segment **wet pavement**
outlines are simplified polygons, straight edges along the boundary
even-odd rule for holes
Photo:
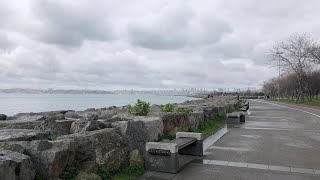
[[[188,165],[180,172],[176,174],[172,174],[153,172],[147,172],[141,179],[171,179],[175,180],[186,179],[196,179],[200,180],[213,179],[268,179],[272,180],[277,179],[320,179],[320,111],[303,107],[299,107],[292,105],[285,105],[267,101],[262,101],[250,100],[250,115],[246,117],[246,122],[238,127],[227,130],[223,129],[216,135],[208,138],[205,142],[205,148],[204,156],[194,161]]]

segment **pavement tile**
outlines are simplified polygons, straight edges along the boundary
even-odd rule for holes
[[[299,168],[295,168],[291,167],[291,172],[303,173],[308,174],[314,174],[314,170],[312,169]]]
[[[176,174],[167,173],[157,172],[150,177],[152,180],[152,178],[156,178],[160,179],[169,180],[173,179]]]
[[[247,167],[248,165],[248,163],[238,162],[230,162],[229,161],[228,166],[237,167]]]
[[[204,164],[210,164],[208,163],[212,160],[204,159],[195,159],[191,161],[191,163]]]
[[[216,160],[212,160],[208,163],[214,165],[218,165],[227,166],[228,162],[229,161],[222,161]]]
[[[270,170],[281,171],[290,172],[290,167],[280,166],[271,166],[270,164],[269,169]]]
[[[268,169],[268,165],[262,164],[249,163],[248,166],[248,168],[258,169],[262,169],[267,170]]]

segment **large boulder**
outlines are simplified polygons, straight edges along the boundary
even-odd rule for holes
[[[136,116],[132,119],[135,121],[142,121],[145,125],[147,136],[147,141],[152,142],[158,140],[158,137],[163,135],[164,125],[164,124],[160,116]]]
[[[124,109],[120,109],[116,107],[109,107],[111,108],[103,109],[98,110],[99,113],[98,118],[101,119],[110,119],[114,116],[121,113],[124,113],[125,111]]]
[[[145,149],[145,145],[147,141],[147,135],[145,123],[141,121],[127,120],[129,121],[118,121],[114,123],[112,123],[112,126],[120,131],[123,136],[127,139],[128,145],[130,151],[137,149],[142,153],[144,154]]]
[[[0,129],[0,142],[11,141],[29,141],[42,139],[46,139],[48,138],[48,134],[45,133],[37,130],[27,129]]]
[[[50,111],[48,112],[41,112],[40,114],[44,116],[46,118],[44,119],[51,120],[61,120],[65,119],[64,114],[68,111]]]
[[[203,112],[199,111],[201,112],[195,112],[189,113],[187,117],[189,126],[189,128],[196,129],[198,128],[200,122],[204,121],[204,112],[202,111]]]
[[[70,133],[81,133],[87,131],[93,131],[103,129],[108,127],[105,123],[95,120],[87,120],[81,119],[83,120],[74,121],[71,125],[70,129]]]
[[[7,118],[8,117],[4,114],[0,114],[0,121],[6,120]]]
[[[75,149],[76,151],[75,160],[80,163],[85,163],[89,162],[90,163],[94,162],[99,165],[102,165],[109,169],[118,169],[123,162],[125,162],[127,155],[127,149],[128,151],[126,139],[122,136],[120,132],[113,128],[107,128],[102,130],[90,131],[86,131],[82,133],[77,133],[59,137],[58,139],[63,140],[67,140],[69,139],[74,140]]]
[[[71,124],[75,121],[73,120],[55,120],[47,119],[43,121],[42,121],[40,125],[35,128],[35,129],[46,132],[46,133],[58,136],[70,134],[70,130]]]
[[[162,117],[163,125],[163,133],[167,135],[172,134],[170,133],[176,130],[179,131],[188,131],[189,127],[188,114],[184,113],[167,113]]]
[[[36,113],[20,113],[10,117],[6,117],[8,121],[1,122],[9,129],[33,129],[37,126],[41,124],[41,121],[45,120],[45,118],[42,114]]]
[[[21,180],[34,180],[35,174],[35,168],[34,170],[33,164],[29,156],[15,152],[6,150],[0,148],[0,179],[7,180],[16,180],[14,179]]]
[[[19,151],[23,150],[23,153],[30,157],[38,173],[43,177],[47,179],[53,179],[59,176],[62,172],[67,164],[73,162],[75,154],[74,145],[72,140],[59,140],[55,141],[41,140],[29,141],[31,142],[23,141],[19,141],[5,142],[0,144],[0,146],[4,146],[11,150],[15,150]],[[18,146],[20,148],[14,148]]]
[[[69,111],[64,114],[64,115],[65,118],[70,119],[79,119],[81,118],[89,120],[97,120],[98,118],[99,113],[96,111]]]

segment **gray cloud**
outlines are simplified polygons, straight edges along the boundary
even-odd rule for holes
[[[204,18],[196,14],[192,9],[185,5],[180,6],[168,6],[162,9],[160,13],[156,15],[150,15],[150,17],[144,18],[129,25],[128,27],[129,37],[132,43],[139,46],[152,49],[177,49],[189,46],[198,46],[204,44],[212,44],[218,41],[227,33],[232,33],[232,28],[228,23],[218,18],[214,15]]]
[[[91,3],[91,1],[70,2],[64,1],[48,1],[36,0],[31,7],[37,20],[39,24],[39,29],[37,29],[37,32],[32,32],[33,37],[38,40],[48,43],[70,46],[77,46],[81,44],[84,40],[90,40],[105,41],[114,39],[114,33],[111,25],[108,19],[108,13],[105,9],[100,9],[99,5],[103,5],[101,2],[97,1],[97,3]]]
[[[70,1],[25,0],[19,1],[1,0],[0,5],[0,87],[61,88],[113,89],[176,88],[199,87],[211,88],[224,87],[236,88],[245,87],[259,87],[263,81],[273,76],[274,70],[265,65],[266,61],[266,53],[275,41],[281,40],[297,32],[305,32],[312,33],[316,38],[320,36],[320,23],[318,19],[320,13],[316,7],[320,5],[319,1],[311,0],[307,2],[299,1],[275,1],[233,0],[227,3],[225,1],[167,0],[151,1],[147,0],[119,1],[90,0]]]

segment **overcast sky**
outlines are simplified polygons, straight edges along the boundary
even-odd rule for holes
[[[276,76],[276,71],[266,65],[266,54],[272,45],[277,41],[282,40],[295,33],[300,32],[312,33],[313,37],[320,37],[320,1],[316,0],[209,0],[100,0],[21,0],[17,1],[7,0],[0,0],[0,88],[11,88],[18,87],[22,88],[105,89],[159,89],[196,87],[200,88],[235,88],[258,87],[267,79]]]

